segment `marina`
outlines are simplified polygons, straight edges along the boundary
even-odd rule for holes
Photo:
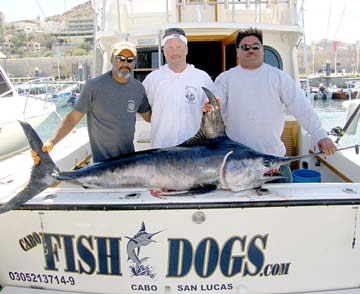
[[[352,146],[331,156],[320,154],[303,158],[294,164],[293,170],[315,171],[320,176],[293,183],[266,183],[257,188],[236,191],[220,188],[213,191],[188,195],[160,195],[153,192],[152,187],[127,187],[91,188],[64,181],[47,188],[13,209],[0,214],[0,230],[2,237],[0,248],[0,278],[1,294],[101,294],[181,294],[271,294],[275,293],[352,294],[360,293],[359,283],[360,255],[360,185],[359,122],[355,118],[348,131],[341,134],[353,113],[348,113],[342,100],[320,99],[310,101],[324,123],[325,129],[330,131],[339,125],[333,141],[338,140],[339,147]],[[147,73],[164,64],[160,41],[162,33],[169,27],[182,27],[189,39],[189,62],[196,60],[212,77],[236,65],[235,44],[236,35],[240,28],[257,27],[264,32],[265,62],[286,71],[300,85],[295,51],[303,34],[302,1],[152,1],[153,7],[159,4],[159,10],[142,11],[147,8],[145,1],[106,0],[93,2],[101,29],[95,34],[102,72],[110,70],[109,57],[112,43],[125,38],[135,43],[139,53],[135,76],[140,79]],[[0,209],[20,193],[34,194],[33,190],[26,190],[28,179],[38,180],[30,154],[26,151],[0,160]],[[87,170],[92,164],[85,119],[51,151],[51,157],[60,171]],[[316,153],[315,144],[292,116],[287,116],[283,137],[288,157]],[[138,151],[150,149],[150,125],[138,117],[134,141],[136,152],[128,157],[144,154]],[[57,108],[37,130],[43,141],[52,134],[59,121],[72,107],[68,105]],[[191,172],[174,166],[174,172],[182,172],[177,180],[185,178]],[[204,50],[211,56],[222,56],[210,64]],[[193,175],[205,173],[205,168],[194,167]],[[232,150],[227,150],[221,171]],[[219,171],[219,178],[227,176]]]
[[[11,155],[28,146],[27,141],[22,131],[19,127],[18,120],[26,120],[33,124],[35,128],[40,125],[54,112],[56,108],[54,104],[35,96],[21,96],[17,91],[13,84],[10,81],[2,67],[0,65],[0,83],[1,87],[0,98],[0,107],[1,111],[0,120],[0,159]]]

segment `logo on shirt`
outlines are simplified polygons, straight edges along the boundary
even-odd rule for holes
[[[128,100],[128,102],[127,111],[131,113],[135,112],[135,105],[136,105],[134,100]]]
[[[192,104],[194,104],[196,97],[196,87],[190,86],[185,86],[185,98],[186,98],[185,102]]]

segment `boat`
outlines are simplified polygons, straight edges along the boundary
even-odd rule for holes
[[[67,82],[59,83],[57,85],[58,89],[56,93],[54,93],[51,100],[55,103],[57,107],[63,107],[69,105],[74,105],[80,94],[80,89],[83,82],[75,81],[71,82]]]
[[[80,94],[80,89],[84,82],[82,81],[65,81],[57,82],[53,80],[49,80],[48,78],[39,78],[16,86],[17,91],[21,95],[34,97],[54,103],[57,108],[62,107],[69,105],[73,105]]]
[[[339,88],[334,90],[332,95],[332,99],[341,99],[343,100],[354,99],[358,98],[359,94],[360,86],[360,82],[357,80],[351,80],[345,82],[346,86],[346,88]]]
[[[36,128],[48,118],[55,110],[55,105],[44,100],[29,94],[25,96],[20,95],[9,79],[4,69],[0,66],[0,116],[0,158],[10,156],[18,151],[28,147],[28,143],[24,134],[17,120],[24,120],[32,124]]]
[[[24,293],[51,294],[64,293],[171,294],[188,293],[195,294],[302,293],[351,294],[360,293],[360,280],[358,272],[360,265],[360,157],[350,148],[329,157],[321,155],[293,164],[292,169],[306,171],[301,182],[283,184],[265,184],[260,189],[238,192],[220,190],[191,196],[159,196],[146,189],[87,189],[66,183],[47,189],[17,209],[0,215],[0,231],[2,235],[0,262],[0,283],[3,294]],[[98,47],[97,62],[105,73],[109,68],[111,44],[124,38],[137,44],[139,54],[135,76],[140,79],[163,63],[159,41],[164,30],[170,27],[182,27],[190,40],[188,61],[215,77],[222,71],[236,65],[235,38],[239,29],[251,26],[263,29],[266,55],[265,61],[286,71],[298,82],[299,77],[295,52],[303,35],[302,1],[242,1],[179,1],[101,0],[93,2],[101,29],[96,35]],[[78,168],[83,163],[88,164],[89,151],[86,137],[80,132],[68,135],[50,154],[61,169]],[[283,135],[288,156],[315,152],[314,143],[293,118],[288,116]],[[1,203],[8,201],[15,193],[23,188],[25,175],[17,176],[15,159],[0,162],[0,170],[16,170],[1,181],[11,183],[11,187],[0,182]],[[136,151],[149,148],[150,125],[138,118],[135,136]],[[24,173],[30,174],[31,158],[27,155],[20,160]],[[308,177],[310,171],[318,172],[316,177]],[[341,139],[341,131],[333,134]]]

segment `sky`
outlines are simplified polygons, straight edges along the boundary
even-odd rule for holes
[[[333,40],[353,43],[360,40],[360,0],[305,0],[304,12],[305,26],[305,33],[306,41],[309,45],[313,41],[318,41],[325,38]],[[39,16],[42,18],[62,13],[67,10],[77,5],[86,2],[86,0],[0,0],[0,9],[5,15],[5,21],[7,22],[28,19],[34,19]]]
[[[87,0],[0,0],[0,9],[5,15],[5,21],[9,22],[27,19],[36,19],[39,15],[41,19],[44,19],[44,16],[47,17],[59,14],[61,14],[79,4],[87,2]]]
[[[305,33],[306,43],[310,44],[313,41],[317,41],[324,38],[342,42],[355,43],[355,41],[360,41],[360,0],[305,0],[304,12],[305,28]]]

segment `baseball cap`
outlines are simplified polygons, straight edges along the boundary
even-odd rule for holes
[[[136,46],[132,43],[128,41],[122,41],[115,43],[112,48],[111,54],[114,55],[119,55],[122,51],[126,49],[130,51],[133,55],[134,56],[138,55],[137,54]]]
[[[180,28],[169,28],[165,30],[163,37],[164,38],[170,35],[174,34],[178,34],[186,37],[185,31]]]
[[[162,41],[162,46],[170,39],[175,39],[173,38],[179,39],[187,45],[187,40],[185,32],[180,28],[170,28],[165,30]]]

